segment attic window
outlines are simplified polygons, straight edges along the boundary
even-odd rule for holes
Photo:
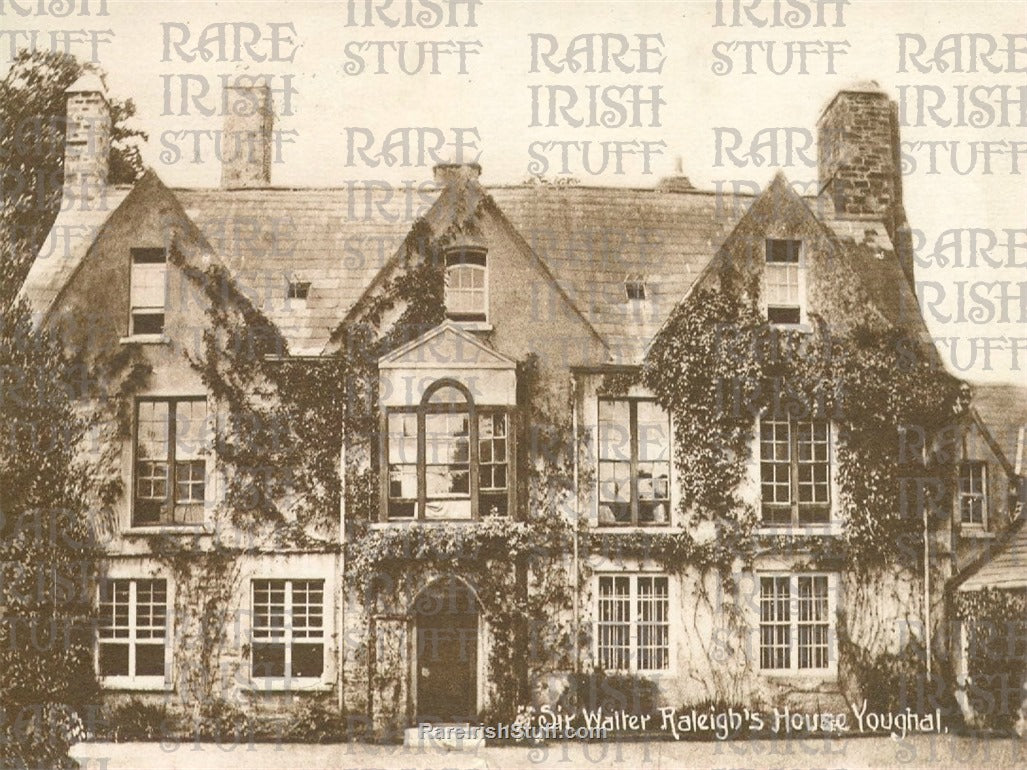
[[[766,239],[765,291],[768,321],[773,324],[793,325],[801,323],[803,315],[803,290],[800,266],[801,240]]]
[[[456,321],[482,322],[487,320],[488,292],[486,249],[462,247],[449,250],[446,254],[446,274],[445,301],[448,317]]]
[[[308,298],[311,282],[309,281],[290,281],[288,285],[287,296],[289,300],[305,300]]]
[[[625,282],[626,295],[629,300],[646,300],[646,283],[640,278],[628,278]]]
[[[139,247],[130,249],[131,262],[130,279],[130,335],[160,335],[164,332],[167,280],[167,262],[165,249],[161,247]]]

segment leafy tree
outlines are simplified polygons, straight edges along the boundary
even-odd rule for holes
[[[63,181],[66,97],[63,91],[89,69],[103,76],[96,68],[80,63],[74,56],[60,52],[20,51],[11,63],[9,71],[0,83],[0,237],[4,238],[0,258],[0,308],[8,307],[23,281],[59,210]],[[143,171],[139,142],[146,139],[146,134],[128,125],[136,111],[131,99],[121,101],[110,97],[112,128],[109,184],[132,183]]]
[[[69,765],[68,748],[78,737],[86,705],[95,703],[96,683],[92,668],[91,598],[94,556],[85,504],[89,475],[75,455],[84,435],[84,423],[75,410],[73,387],[75,369],[56,334],[33,328],[27,306],[21,301],[0,316],[0,545],[0,767],[56,767]]]
[[[92,663],[92,592],[95,558],[85,502],[90,476],[76,454],[86,430],[75,405],[76,367],[54,332],[33,327],[26,303],[14,299],[58,212],[62,195],[66,99],[64,91],[88,69],[73,57],[62,53],[20,52],[0,85],[0,424],[0,767],[60,767],[72,764],[67,751],[79,735],[86,706],[96,702],[97,688]],[[146,136],[127,124],[136,111],[131,101],[112,100],[112,145],[109,183],[133,182],[143,170],[137,142]]]

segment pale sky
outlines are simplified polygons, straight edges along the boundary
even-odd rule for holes
[[[906,145],[916,164],[904,178],[906,210],[913,228],[923,231],[928,258],[947,229],[975,228],[995,234],[994,255],[1006,258],[1007,267],[955,267],[932,259],[916,273],[935,309],[925,313],[933,335],[956,339],[954,370],[971,380],[1027,381],[1027,334],[1019,304],[1010,299],[1008,322],[945,320],[957,308],[960,285],[996,299],[998,290],[978,283],[1027,281],[1027,144],[1014,163],[1007,143],[1027,141],[1016,89],[1027,83],[1027,40],[1003,37],[1027,31],[1027,4],[1020,0],[884,2],[853,0],[842,8],[842,26],[836,26],[837,2],[822,3],[827,26],[715,26],[717,1],[574,2],[486,0],[474,10],[476,26],[403,27],[348,27],[346,0],[298,2],[107,2],[108,15],[97,15],[101,0],[87,0],[93,15],[60,18],[18,15],[15,8],[34,6],[37,0],[0,1],[0,70],[7,65],[12,30],[113,30],[97,48],[112,94],[136,100],[139,126],[151,133],[143,158],[170,186],[214,186],[220,169],[207,146],[202,163],[190,163],[191,140],[163,132],[221,128],[221,116],[163,114],[168,95],[177,114],[181,91],[164,92],[166,83],[180,85],[183,74],[205,78],[217,96],[220,75],[274,73],[277,85],[291,75],[290,115],[283,115],[284,95],[276,93],[277,127],[288,133],[281,160],[272,168],[275,186],[340,186],[357,179],[382,179],[394,183],[431,178],[431,165],[387,168],[347,165],[347,126],[371,130],[379,144],[389,130],[406,127],[477,129],[485,185],[517,183],[527,176],[531,143],[552,140],[666,142],[645,175],[639,155],[626,158],[625,174],[588,174],[577,159],[574,174],[583,184],[649,187],[671,172],[679,155],[684,172],[700,189],[733,183],[766,185],[779,166],[794,182],[814,181],[817,172],[797,156],[777,158],[777,165],[717,165],[716,128],[740,132],[746,146],[760,129],[789,127],[814,132],[818,112],[838,89],[858,81],[875,80],[905,108],[904,143],[936,142],[937,173],[929,173],[930,145]],[[583,102],[590,86],[661,88],[658,122],[644,106],[642,127],[532,127],[532,85],[542,94],[552,85],[571,86]],[[635,47],[638,35],[663,35],[650,62],[664,59],[661,72],[531,72],[531,34],[555,35],[563,53],[572,37],[586,33],[620,33]],[[164,60],[164,24],[187,24],[193,42],[211,22],[254,22],[266,37],[272,24],[293,24],[293,43],[282,42],[281,53],[295,52],[291,62],[212,60]],[[344,71],[358,44],[375,41],[444,41],[439,74],[402,74],[394,50],[386,49],[388,74],[375,74],[376,55],[364,48],[365,72],[351,76]],[[971,54],[969,38],[961,39],[962,65],[922,74],[900,55],[900,36],[919,34],[926,40],[925,64],[943,35],[978,32],[977,51],[996,43],[995,73]],[[937,116],[957,122],[960,86],[971,111],[973,96],[998,109],[1005,85],[1008,125],[986,114],[982,127],[942,125],[930,117],[917,121],[917,95],[946,97]],[[805,45],[808,74],[798,74],[798,58],[784,75],[769,73],[766,48],[754,47],[753,74],[745,74],[744,41],[775,41],[773,67],[784,68],[787,42]],[[981,347],[974,370],[967,371],[973,338],[992,338],[990,369],[985,369]],[[980,143],[975,166],[970,166],[972,143],[992,142],[991,169],[986,169]],[[412,4],[414,13],[431,10],[432,2],[393,0],[387,15]],[[757,19],[773,19],[775,2],[764,0],[752,10]],[[172,164],[160,155],[169,143],[184,154]],[[459,42],[466,52],[467,74],[459,73]],[[721,0],[721,11],[729,21],[735,0]],[[729,56],[734,69],[725,75],[714,71]],[[467,21],[466,2],[456,4],[456,19]],[[88,58],[90,46],[79,42],[71,50]],[[1008,258],[1009,229],[1020,247]],[[1009,338],[1020,338],[1018,358],[1009,351]],[[253,48],[266,56],[272,48],[265,39]],[[834,49],[833,73],[828,72],[828,44]],[[942,355],[952,362],[952,343],[945,343]],[[804,5],[816,19],[817,0]],[[560,159],[554,150],[545,155],[554,166]],[[782,0],[782,16],[792,7]],[[1020,296],[1014,283],[1008,296]],[[794,132],[797,148],[804,134]],[[50,45],[42,33],[38,45]]]

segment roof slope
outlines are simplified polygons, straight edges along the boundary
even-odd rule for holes
[[[1023,455],[1027,450],[1027,436],[1021,438],[1021,431],[1027,432],[1027,387],[1009,384],[987,384],[980,383],[972,385],[973,405],[1012,467],[1023,475],[1027,470],[1024,465],[1027,460]]]
[[[1010,531],[1008,537],[980,562],[969,569],[969,575],[958,585],[958,590],[963,592],[983,590],[987,588],[1000,589],[1016,589],[1027,588],[1027,531],[1022,516]]]
[[[174,191],[186,212],[228,268],[241,289],[287,338],[292,354],[320,354],[329,337],[349,309],[402,244],[417,217],[424,214],[438,193],[432,191],[418,192],[412,204],[409,197],[389,189],[355,185],[347,188],[317,189],[180,189]],[[289,282],[310,282],[309,294],[305,301],[288,298]]]
[[[20,290],[20,295],[27,301],[34,316],[41,317],[48,314],[56,298],[84,258],[111,215],[125,201],[133,187],[108,187],[106,193],[94,199],[72,199],[72,205],[62,209],[58,214],[48,236],[32,264]]]
[[[693,190],[678,192],[650,189],[604,188],[541,185],[487,188],[494,202],[554,276],[559,285],[609,345],[618,364],[641,360],[646,344],[697,279],[752,199]],[[629,299],[624,282],[629,279],[644,282],[645,300]]]

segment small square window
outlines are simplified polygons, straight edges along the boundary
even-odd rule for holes
[[[288,285],[288,299],[297,300],[305,300],[308,298],[311,282],[307,281],[290,281]]]
[[[625,287],[628,300],[646,300],[646,287],[644,281],[630,279],[625,282]]]

